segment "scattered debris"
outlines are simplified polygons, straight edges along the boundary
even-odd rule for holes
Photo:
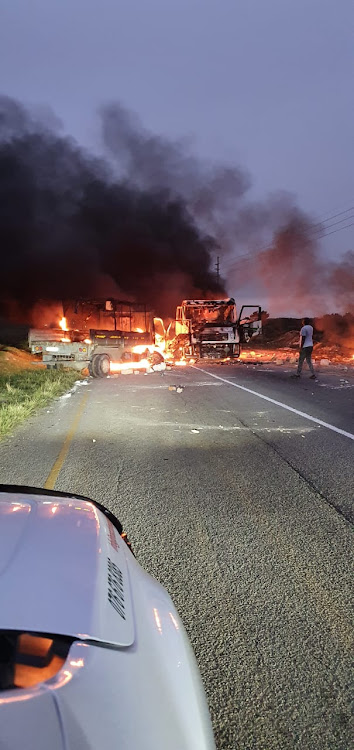
[[[161,363],[153,364],[152,367],[152,371],[161,372],[165,371],[167,369],[166,364],[165,362],[159,362]]]
[[[182,393],[184,389],[184,386],[178,385],[172,385],[167,387],[169,391],[174,391],[178,393]]]

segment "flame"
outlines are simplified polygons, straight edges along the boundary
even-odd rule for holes
[[[173,363],[177,366],[187,366],[187,361],[185,360],[178,360]]]
[[[110,372],[120,372],[132,370],[150,369],[150,365],[147,359],[143,359],[138,362],[110,362]]]
[[[140,344],[142,345],[137,345],[132,348],[132,352],[136,354],[142,354],[146,352],[147,349],[151,354],[153,351],[155,346],[146,344]]]
[[[65,337],[61,339],[62,344],[63,343],[66,343],[71,342],[71,339],[67,337]]]
[[[137,354],[143,354],[148,350],[150,354],[154,354],[152,353],[157,352],[160,354],[164,357],[164,348],[163,346],[147,344],[140,344],[142,345],[137,345],[132,348],[132,353]]]
[[[144,333],[144,330],[141,328],[136,328],[132,330],[135,332],[140,333]]]
[[[166,349],[166,329],[163,320],[158,317],[154,317],[155,337],[155,344],[158,349],[160,353],[164,353]],[[157,325],[161,331],[156,330]]]
[[[164,353],[166,348],[166,341],[164,337],[157,333],[155,333],[155,337],[156,347],[162,353]]]
[[[66,317],[62,317],[59,323],[60,328],[64,331],[68,331],[67,322]]]

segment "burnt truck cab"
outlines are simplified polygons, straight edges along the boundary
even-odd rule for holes
[[[256,305],[243,305],[238,317],[234,297],[220,300],[185,300],[176,309],[175,334],[176,347],[184,358],[216,359],[235,358],[239,357],[241,345],[262,332],[261,307]]]

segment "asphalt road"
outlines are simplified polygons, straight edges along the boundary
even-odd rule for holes
[[[107,504],[123,522],[141,564],[167,587],[181,614],[193,644],[207,692],[218,748],[225,750],[349,750],[353,743],[351,655],[353,651],[353,575],[352,550],[354,507],[354,371],[325,371],[316,384],[305,375],[300,381],[291,381],[285,368],[239,365],[176,369],[163,374],[119,376],[104,380],[90,380],[40,413],[0,445],[0,481],[40,486],[55,482],[55,488],[87,495]],[[168,389],[180,384],[182,391]]]

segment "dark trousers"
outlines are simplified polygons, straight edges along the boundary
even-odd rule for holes
[[[302,370],[303,364],[306,358],[306,361],[310,370],[312,375],[315,375],[314,370],[311,358],[313,347],[311,346],[309,347],[304,347],[300,350],[297,370],[297,374],[300,375]]]

